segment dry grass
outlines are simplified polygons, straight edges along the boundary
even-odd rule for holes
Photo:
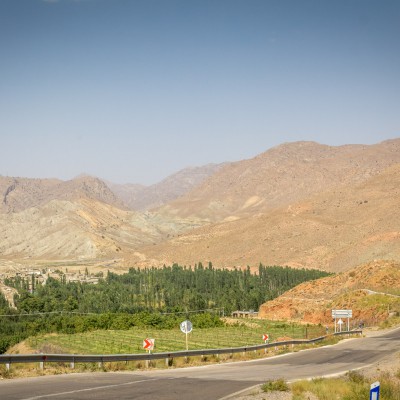
[[[293,395],[293,399],[300,400],[307,400],[306,394],[311,393],[315,395],[318,400],[364,400],[369,398],[370,386],[372,382],[379,381],[381,388],[381,398],[385,400],[400,400],[400,369],[391,373],[387,372],[376,373],[373,377],[368,377],[359,372],[351,371],[344,376],[346,377],[329,379],[324,378],[314,379],[310,381],[299,381],[292,384],[291,388]]]

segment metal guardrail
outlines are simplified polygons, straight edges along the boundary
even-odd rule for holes
[[[28,363],[39,362],[42,369],[45,363],[70,363],[71,368],[74,368],[75,363],[97,363],[102,364],[106,362],[137,361],[148,361],[162,359],[166,359],[166,365],[169,365],[169,360],[180,357],[200,356],[226,354],[243,353],[282,346],[312,344],[324,340],[328,335],[311,339],[282,341],[256,345],[230,348],[212,349],[206,349],[182,351],[153,353],[133,354],[94,355],[66,354],[24,354],[8,355],[6,354],[0,355],[0,364],[5,364],[8,371],[12,363]],[[362,334],[362,330],[349,331],[334,333],[335,336],[341,335]]]

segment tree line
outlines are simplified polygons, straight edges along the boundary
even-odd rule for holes
[[[35,283],[29,279],[18,277],[5,279],[5,284],[14,287],[18,292],[13,299],[17,309],[12,311],[4,298],[0,296],[0,313],[14,315],[0,318],[0,352],[9,346],[28,336],[43,332],[56,332],[73,333],[96,329],[128,329],[133,326],[157,326],[161,328],[176,327],[183,314],[198,311],[198,316],[191,315],[191,319],[198,318],[198,324],[205,326],[214,326],[219,323],[219,314],[203,312],[222,308],[227,315],[236,310],[257,310],[261,304],[276,297],[300,283],[326,276],[326,272],[317,270],[297,269],[286,267],[259,265],[257,273],[252,273],[249,267],[245,269],[215,269],[210,262],[206,268],[199,262],[193,268],[174,265],[161,268],[130,268],[126,274],[116,274],[110,271],[96,284],[77,282],[66,282],[65,277],[61,275],[60,279],[48,278],[45,284]],[[46,313],[44,318],[36,313]],[[31,313],[30,317],[21,317]],[[34,319],[31,314],[37,314]]]

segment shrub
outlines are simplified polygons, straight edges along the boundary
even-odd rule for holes
[[[365,382],[365,377],[360,373],[356,371],[351,370],[346,374],[347,378],[349,381],[354,383],[361,384]]]
[[[268,381],[261,386],[261,390],[264,392],[273,391],[289,391],[289,387],[287,383],[281,377],[280,379],[273,381]]]

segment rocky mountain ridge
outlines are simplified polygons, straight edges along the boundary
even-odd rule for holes
[[[211,261],[217,266],[256,266],[261,262],[268,265],[284,265],[322,269],[333,271],[342,271],[371,260],[382,258],[400,259],[400,229],[398,223],[400,219],[400,164],[396,164],[358,185],[345,185],[319,193],[305,200],[282,207],[229,221],[205,225],[150,247],[144,247],[140,251],[141,262],[134,257],[128,262],[145,264],[147,258],[158,259],[159,265],[177,262],[188,265],[195,265],[201,255],[203,262]]]
[[[373,145],[359,145],[329,146],[311,142],[286,143],[273,148],[251,159],[227,164],[190,192],[162,208],[160,212],[169,213],[185,217],[189,216],[216,222],[224,220],[233,220],[259,212],[285,206],[309,197],[322,191],[344,185],[356,185],[381,172],[389,166],[400,162],[400,138]]]
[[[150,212],[134,212],[104,182],[98,178],[82,176],[69,181],[0,177],[0,258],[41,260],[88,259],[116,258],[126,267],[178,263],[192,266],[199,261],[212,261],[215,266],[255,266],[259,263],[318,268],[334,271],[345,270],[364,262],[379,258],[400,259],[399,229],[396,223],[400,218],[399,202],[400,172],[400,138],[373,145],[351,145],[335,147],[306,142],[284,144],[269,150],[250,160],[185,171],[159,185],[166,193],[161,202],[180,193],[180,197]],[[176,189],[168,191],[174,181],[179,183]]]
[[[84,198],[88,198],[121,208],[125,208],[123,203],[108,187],[103,181],[98,178],[85,175],[68,181],[63,181],[56,179],[35,179],[15,177],[6,177],[0,176],[0,195],[1,197],[0,212],[17,212],[25,210],[32,207],[41,207],[53,200],[76,200]]]

